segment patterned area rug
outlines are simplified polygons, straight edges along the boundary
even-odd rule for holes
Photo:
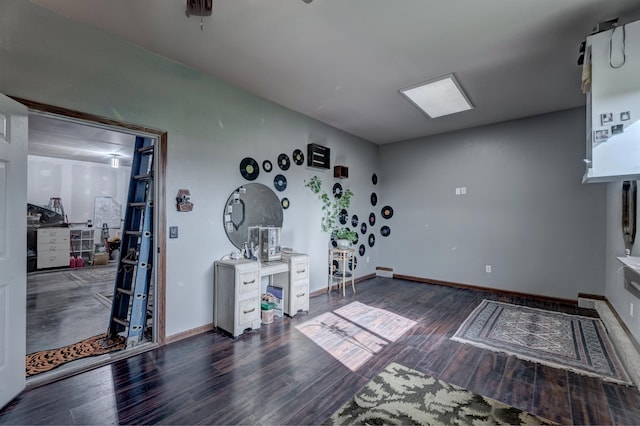
[[[120,336],[115,339],[106,339],[106,333],[89,338],[75,344],[56,349],[37,352],[26,356],[26,376],[28,377],[48,371],[66,363],[79,359],[108,353],[120,350],[126,348],[126,339]]]
[[[451,339],[490,350],[502,352],[527,360],[596,377],[616,383],[631,385],[629,377],[620,361],[600,319],[538,309],[492,301],[484,300],[480,304],[464,322]]]
[[[322,314],[295,327],[327,352],[351,370],[355,371],[366,362],[390,343],[395,341],[416,324],[416,322],[391,312],[363,304],[359,302],[353,302],[332,312]]]
[[[396,363],[392,363],[376,376],[347,403],[340,408],[337,412],[323,423],[331,425],[374,424],[388,424],[453,425],[507,424],[512,425],[550,425],[555,423],[492,399],[468,391],[458,386],[447,383]]]

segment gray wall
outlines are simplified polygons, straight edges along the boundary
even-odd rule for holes
[[[625,247],[623,238],[621,217],[622,211],[622,181],[607,183],[607,212],[606,231],[607,235],[606,246],[606,282],[605,295],[620,317],[637,341],[640,341],[640,298],[626,289],[624,283],[622,265],[616,258],[625,255]],[[632,256],[636,257],[640,256],[640,226],[632,251]],[[630,315],[630,303],[634,304],[634,317]],[[635,220],[640,220],[640,216]]]
[[[604,294],[605,218],[605,186],[581,184],[584,167],[581,161],[585,152],[585,110],[580,108],[550,114],[385,146],[380,149],[383,200],[394,207],[396,213],[389,221],[392,231],[389,242],[381,247],[380,257],[395,273],[506,290],[572,299],[580,293]],[[467,195],[455,196],[455,187],[467,187]],[[492,273],[485,273],[485,265],[492,265]]]
[[[235,249],[226,237],[222,222],[223,208],[228,197],[235,188],[246,182],[239,173],[239,161],[247,155],[261,162],[269,158],[275,166],[279,153],[291,154],[296,147],[304,150],[309,140],[318,141],[332,149],[332,162],[349,166],[350,178],[342,183],[354,191],[353,212],[363,216],[369,209],[370,177],[377,167],[378,149],[375,145],[245,92],[187,67],[61,17],[24,0],[3,0],[0,4],[0,92],[32,100],[168,131],[167,174],[167,226],[179,226],[179,238],[167,240],[167,308],[166,329],[169,336],[211,323],[213,316],[213,262]],[[310,255],[311,287],[315,290],[327,285],[328,236],[320,232],[320,203],[304,186],[304,180],[318,173],[328,185],[333,185],[332,173],[294,165],[285,174],[288,180],[287,190],[277,195],[291,199],[291,207],[285,211],[282,238],[283,244]],[[182,187],[190,190],[194,208],[192,213],[177,213],[174,197]],[[370,250],[371,263],[359,262],[356,276],[375,273],[376,250]],[[271,174],[262,173],[257,181],[272,187],[277,166]]]

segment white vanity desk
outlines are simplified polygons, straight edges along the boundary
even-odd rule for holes
[[[261,277],[269,276],[270,285],[283,288],[283,313],[289,316],[294,316],[298,311],[309,311],[309,263],[307,254],[295,253],[282,253],[282,260],[278,261],[262,262],[246,259],[227,259],[215,261],[214,266],[214,326],[236,337],[248,329],[256,330],[260,328],[261,322],[261,296],[262,292]]]
[[[621,262],[624,266],[623,272],[625,288],[631,293],[637,297],[640,297],[640,257],[630,256],[621,256],[616,259]]]

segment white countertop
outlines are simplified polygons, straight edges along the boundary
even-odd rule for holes
[[[616,258],[624,265],[640,273],[640,257],[632,256],[620,256]]]

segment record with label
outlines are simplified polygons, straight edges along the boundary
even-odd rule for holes
[[[271,172],[272,170],[272,164],[270,160],[264,160],[262,164],[263,170],[266,172]]]
[[[289,199],[285,197],[281,200],[281,204],[283,209],[288,209],[290,205]]]
[[[380,232],[383,237],[387,237],[390,235],[391,231],[390,232],[390,227],[385,225],[381,227]]]
[[[358,223],[359,223],[358,218],[358,216],[354,214],[351,219],[351,223],[353,227],[357,227]]]
[[[353,257],[349,260],[348,265],[349,268],[352,272],[357,266],[357,258],[355,257]]]
[[[304,162],[304,156],[303,152],[299,149],[295,149],[293,152],[292,156],[293,160],[296,165],[302,165]]]
[[[278,164],[281,170],[288,170],[290,167],[290,160],[287,154],[283,153],[279,155],[278,160]]]
[[[376,175],[375,172],[372,176],[372,181],[373,185],[376,185],[378,181],[377,173]]]
[[[374,226],[376,221],[376,218],[374,213],[372,211],[369,216],[369,222],[370,226]]]
[[[239,168],[240,168],[240,172],[243,177],[248,180],[254,180],[258,177],[259,173],[259,167],[257,161],[250,157],[245,157],[241,162]]]
[[[339,220],[340,224],[344,225],[347,224],[348,220],[348,213],[346,209],[342,209],[340,213],[339,214]]]
[[[333,187],[333,194],[335,198],[340,198],[342,197],[343,189],[340,183],[335,183]]]
[[[365,245],[363,244],[362,243],[359,247],[359,254],[360,256],[364,256],[364,255],[366,251]]]
[[[384,206],[381,210],[381,214],[384,219],[388,219],[392,217],[393,215],[393,209],[392,207],[387,205],[388,206]]]
[[[363,235],[366,234],[367,230],[367,225],[364,221],[361,225],[361,232]]]
[[[372,232],[368,237],[368,241],[369,247],[373,247],[375,243],[375,236]]]
[[[374,192],[373,192],[370,197],[371,203],[372,206],[376,206],[377,202],[377,194]]]
[[[274,187],[279,191],[283,191],[286,189],[287,185],[287,181],[284,175],[279,174],[275,176],[274,181]]]

